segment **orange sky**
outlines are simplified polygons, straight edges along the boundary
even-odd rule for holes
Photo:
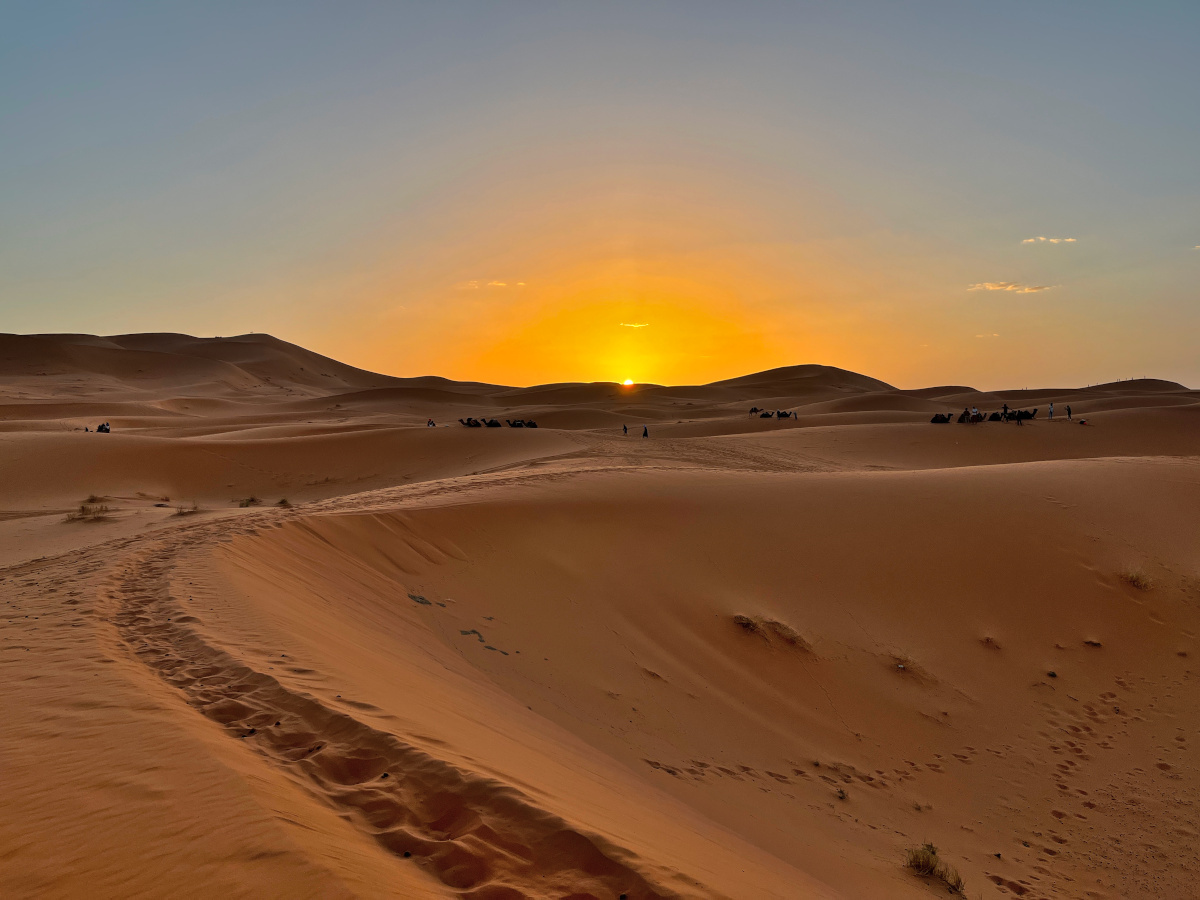
[[[0,180],[0,329],[25,332],[178,331],[207,336],[264,331],[367,369],[517,384],[575,380],[704,382],[783,365],[824,362],[907,387],[952,383],[977,386],[1072,385],[1149,375],[1200,385],[1200,258],[1196,31],[1197,4],[1122,7],[961,4],[910,7],[883,1],[742,5],[615,2],[559,6],[438,4],[165,6],[151,15],[118,5],[28,5],[13,15],[0,65],[0,108],[5,124]]]

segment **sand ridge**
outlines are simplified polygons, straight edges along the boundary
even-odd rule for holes
[[[6,802],[0,817],[0,889],[6,896],[807,897],[930,897],[937,889],[903,868],[903,850],[930,839],[965,876],[968,897],[1188,897],[1200,882],[1191,744],[1200,726],[1192,685],[1200,611],[1198,394],[1155,380],[1059,390],[980,392],[956,386],[910,391],[829,367],[801,366],[700,386],[553,385],[525,388],[375,376],[262,335],[207,340],[178,335],[6,336],[0,342],[0,598]],[[929,425],[931,412],[1039,406],[1031,424]],[[463,415],[538,419],[539,429],[464,429]],[[795,420],[760,419],[749,406],[796,410]],[[92,520],[64,521],[81,503],[106,510]],[[113,421],[113,435],[83,432],[99,421]]]

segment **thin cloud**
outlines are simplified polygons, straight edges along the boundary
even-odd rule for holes
[[[479,284],[478,280],[469,280],[471,281],[459,282],[454,286],[456,290],[476,290],[479,288]]]
[[[500,281],[489,281],[488,284],[489,287],[506,287],[507,283]]]
[[[639,328],[648,327],[649,323],[618,323],[622,327]]]
[[[998,291],[1020,293],[1034,293],[1052,289],[1056,285],[1030,285],[1014,282],[986,282],[968,285],[968,291]]]
[[[1022,244],[1047,243],[1055,244],[1064,243],[1072,243],[1077,242],[1077,238],[1054,238],[1043,236],[1032,237],[1034,238],[1023,239]]]
[[[1000,335],[997,333],[992,333],[988,334],[976,334],[974,338],[998,338]]]

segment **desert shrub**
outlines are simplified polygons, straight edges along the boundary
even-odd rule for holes
[[[282,508],[290,508],[293,506],[287,498],[282,498],[278,501],[277,505]]]
[[[734,615],[732,621],[747,633],[760,636],[769,641],[773,638],[795,648],[806,650],[811,649],[809,643],[792,627],[780,621],[763,617],[753,617],[742,615]]]
[[[920,846],[906,850],[906,866],[920,876],[937,880],[945,884],[951,893],[962,894],[965,888],[965,883],[955,868],[940,859],[937,849],[932,843],[926,842]]]
[[[259,505],[262,501],[257,497],[252,495],[239,501],[239,508],[247,508],[252,506]]]
[[[88,502],[80,504],[78,510],[67,514],[66,521],[101,521],[110,517],[111,511],[108,505]]]
[[[184,516],[194,514],[200,511],[197,503],[193,502],[190,506],[182,505],[176,507],[175,516]]]
[[[1153,586],[1153,581],[1141,568],[1131,568],[1120,573],[1120,578],[1128,584],[1138,590],[1143,591],[1149,591]]]

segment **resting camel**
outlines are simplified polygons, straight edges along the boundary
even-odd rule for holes
[[[525,421],[520,419],[514,421],[507,419],[505,420],[509,427],[521,428],[525,427]]]
[[[764,411],[759,414],[759,418],[772,418],[774,414],[769,411]]]
[[[461,418],[458,420],[463,426],[468,427],[474,427],[472,428],[482,427],[480,422],[472,417],[468,417],[465,421]]]
[[[949,423],[953,420],[951,414],[942,414],[940,413],[933,416],[930,421],[935,424],[944,424]]]
[[[484,425],[489,428],[497,428],[502,427],[500,422],[495,419],[489,419],[485,418],[483,421]]]

